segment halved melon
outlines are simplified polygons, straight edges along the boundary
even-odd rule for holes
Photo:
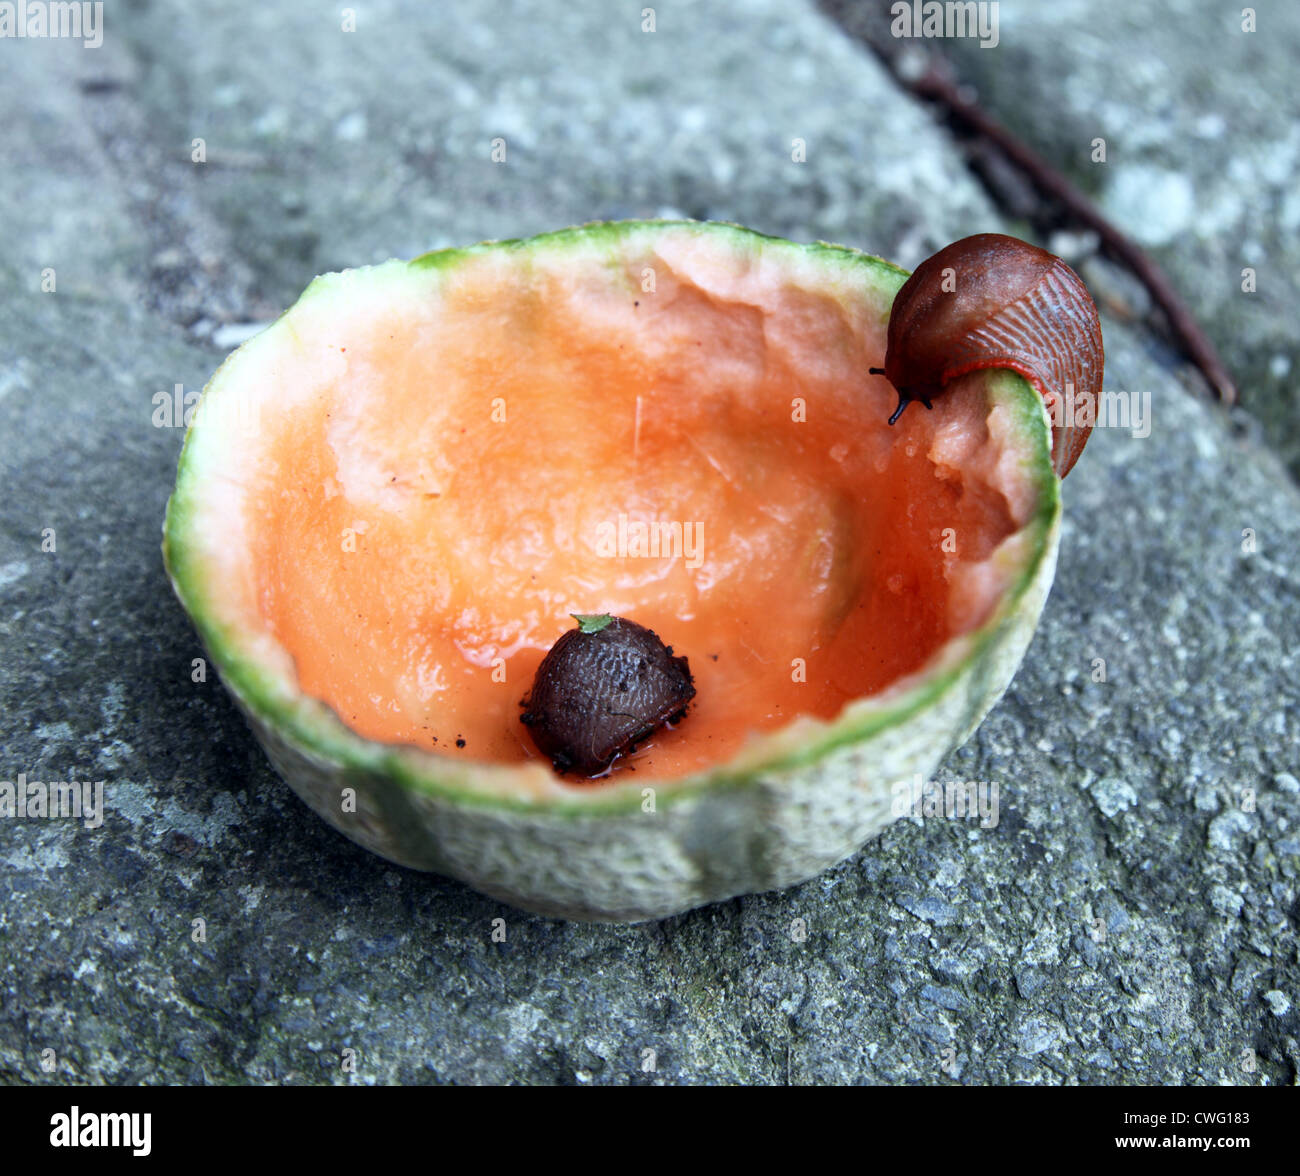
[[[1054,572],[1060,508],[1046,413],[1038,395],[1013,372],[973,373],[890,429],[894,390],[867,370],[882,363],[890,305],[906,272],[851,249],[774,240],[728,224],[625,221],[432,254],[317,278],[289,312],[225,361],[207,388],[186,441],[163,532],[167,570],[225,682],[281,774],[312,808],[350,837],[399,864],[442,872],[529,910],[583,919],[657,918],[725,897],[793,884],[844,858],[892,818],[898,785],[928,774],[970,733],[1007,686],[1030,639]],[[698,692],[687,716],[595,782],[559,777],[529,740],[519,709],[540,659],[578,614],[619,614],[651,628],[690,661]]]

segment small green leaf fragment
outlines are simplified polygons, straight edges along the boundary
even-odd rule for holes
[[[579,624],[579,631],[584,634],[592,634],[600,632],[612,623],[613,617],[609,614],[570,614]]]

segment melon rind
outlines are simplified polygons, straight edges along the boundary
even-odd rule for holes
[[[164,524],[164,560],[175,591],[193,620],[214,665],[278,772],[316,813],[353,840],[397,864],[450,876],[505,902],[541,914],[580,920],[633,921],[661,918],[728,897],[785,887],[814,876],[852,853],[894,818],[898,783],[929,778],[950,751],[966,739],[1007,689],[1031,640],[1054,575],[1060,527],[1060,494],[1050,455],[1050,423],[1038,393],[1012,371],[990,371],[974,375],[992,402],[1008,410],[1024,477],[1036,496],[1029,520],[998,552],[1011,568],[1010,586],[983,626],[944,645],[922,669],[879,695],[853,702],[834,720],[801,719],[756,740],[740,757],[713,770],[670,780],[622,773],[602,785],[575,786],[559,780],[542,764],[491,765],[366,739],[346,727],[328,706],[303,694],[265,658],[258,642],[216,619],[217,583],[196,535],[196,508],[208,478],[220,475],[220,445],[207,442],[201,416],[186,438]],[[835,285],[850,279],[879,296],[882,322],[907,273],[879,259],[841,246],[791,244],[730,225],[690,222],[621,222],[590,225],[530,239],[439,251],[396,266],[438,270],[483,250],[583,250],[639,233],[701,233],[751,257],[759,250],[787,257],[802,272],[821,264]],[[315,298],[344,296],[350,271],[318,279],[264,335],[292,329],[294,317]],[[256,338],[222,364],[203,394],[236,375],[241,355],[257,346]]]

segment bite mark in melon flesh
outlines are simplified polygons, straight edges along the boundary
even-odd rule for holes
[[[1027,522],[1035,500],[1003,410],[991,407],[978,376],[959,382],[927,412],[913,412],[889,429],[894,392],[867,368],[882,364],[889,299],[779,251],[746,254],[691,235],[659,232],[642,249],[633,235],[616,252],[573,246],[517,258],[508,249],[468,256],[445,270],[391,265],[345,274],[309,296],[291,331],[269,332],[256,365],[262,422],[229,471],[245,562],[224,610],[237,616],[242,582],[264,629],[291,654],[302,690],[327,702],[352,729],[369,738],[502,763],[541,758],[519,721],[519,704],[544,654],[579,613],[611,613],[645,624],[690,660],[698,691],[687,722],[661,732],[627,763],[653,776],[680,776],[728,761],[755,731],[770,731],[804,714],[831,719],[851,700],[880,692],[926,663],[946,641],[981,624],[1006,588],[997,549]],[[607,551],[649,523],[680,525],[699,545],[692,559]]]

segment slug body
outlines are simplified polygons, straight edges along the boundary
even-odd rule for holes
[[[1006,368],[1018,372],[1042,394],[1053,423],[1052,456],[1057,475],[1064,478],[1082,452],[1096,416],[1103,374],[1103,344],[1096,306],[1079,276],[1061,258],[1020,240],[1000,234],[979,234],[954,242],[922,263],[902,287],[894,301],[888,326],[885,368],[871,370],[885,375],[900,396],[891,425],[913,399],[928,404],[952,380],[980,368]]]
[[[580,628],[566,630],[539,665],[522,720],[537,747],[561,774],[569,772],[590,778],[598,776],[666,723],[681,717],[696,691],[687,658],[675,655],[654,632],[628,619],[607,616],[579,618]]]

